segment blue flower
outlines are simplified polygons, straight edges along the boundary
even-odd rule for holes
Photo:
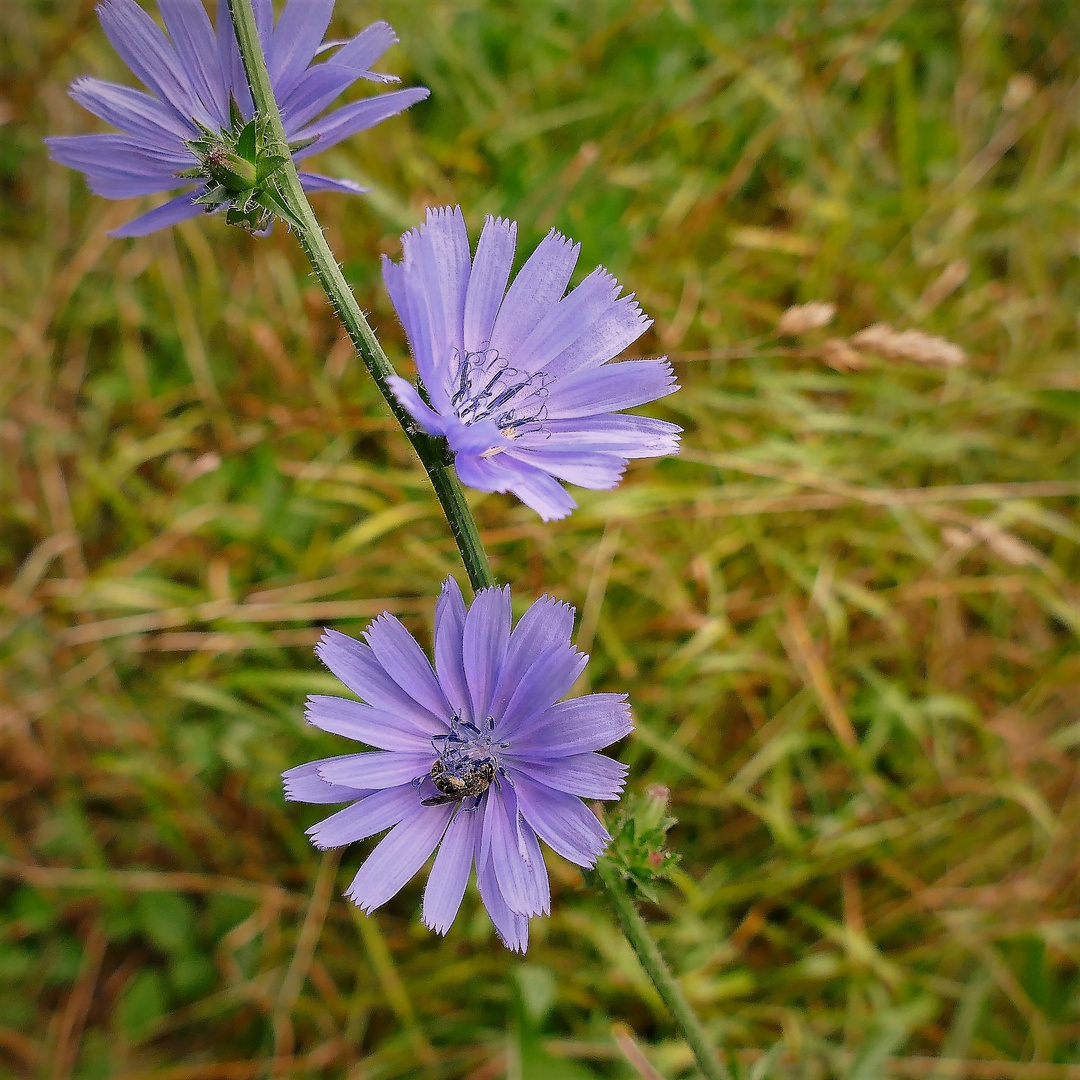
[[[165,192],[186,186],[186,191],[111,233],[115,236],[139,236],[179,222],[210,208],[196,201],[208,195],[209,181],[193,176],[207,165],[193,145],[214,132],[232,142],[255,112],[225,0],[218,0],[216,34],[201,0],[159,0],[168,37],[134,0],[105,0],[96,8],[103,28],[112,45],[150,93],[93,78],[78,78],[69,89],[74,100],[122,132],[47,138],[53,160],[83,172],[93,192],[113,200]],[[397,39],[389,24],[377,21],[347,42],[321,42],[333,11],[333,0],[289,0],[275,26],[271,0],[254,0],[255,17],[294,161],[300,161],[386,119],[428,96],[427,88],[411,88],[361,99],[320,117],[324,110],[358,78],[386,84],[398,79],[368,70]],[[363,192],[358,184],[313,173],[299,174],[308,191]],[[323,63],[312,64],[314,57],[335,49]]]
[[[507,290],[516,244],[516,223],[488,217],[473,258],[460,208],[429,210],[425,225],[402,236],[403,262],[383,261],[384,279],[411,346],[421,381],[419,390],[400,378],[391,380],[395,395],[423,429],[447,438],[461,482],[478,490],[511,492],[549,521],[564,517],[577,505],[558,480],[593,489],[612,489],[619,481],[629,459],[677,453],[679,427],[664,421],[618,413],[678,390],[671,366],[663,359],[608,363],[652,325],[631,295],[619,298],[620,284],[600,266],[564,297],[581,248],[552,230],[526,261]]]
[[[306,706],[310,724],[378,749],[311,762],[284,773],[287,798],[312,803],[351,803],[307,831],[318,848],[340,847],[389,829],[356,874],[346,895],[367,912],[387,902],[417,873],[438,847],[424,896],[423,919],[427,927],[444,934],[454,920],[474,866],[481,897],[503,942],[512,950],[526,951],[529,916],[550,912],[549,884],[538,838],[576,865],[592,866],[611,838],[581,799],[618,799],[627,767],[596,752],[626,735],[633,727],[625,695],[604,693],[559,702],[588,662],[571,644],[574,609],[547,596],[535,602],[512,629],[509,588],[483,588],[467,610],[457,583],[448,578],[435,609],[435,670],[413,638],[396,618],[385,613],[368,626],[365,643],[328,630],[316,650],[320,658],[363,703],[342,697],[312,696]]]

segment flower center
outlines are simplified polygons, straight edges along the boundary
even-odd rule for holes
[[[437,805],[481,796],[495,779],[499,768],[498,750],[505,749],[506,744],[492,744],[494,722],[490,717],[481,728],[456,715],[452,720],[450,733],[433,737],[432,743],[438,754],[430,769],[430,780],[439,794],[422,800],[423,805]]]
[[[456,368],[451,405],[460,421],[469,425],[488,419],[492,420],[504,437],[514,438],[529,431],[542,431],[547,414],[548,376],[543,371],[529,375],[513,367],[492,348],[463,355],[455,354]],[[504,447],[494,447],[481,456],[490,456],[500,452]]]

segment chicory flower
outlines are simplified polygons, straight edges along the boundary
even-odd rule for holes
[[[411,347],[421,381],[417,388],[400,378],[390,379],[397,398],[426,432],[447,438],[461,482],[478,490],[511,492],[549,521],[565,517],[577,504],[558,481],[596,490],[616,487],[629,459],[677,453],[679,426],[658,419],[622,414],[622,410],[666,396],[679,388],[665,358],[609,363],[652,325],[631,294],[621,297],[618,281],[600,266],[565,296],[581,247],[552,230],[532,253],[507,289],[516,243],[517,223],[488,217],[473,257],[461,208],[429,209],[425,225],[402,236],[403,262],[383,261],[384,280]]]
[[[218,0],[216,32],[201,0],[158,0],[168,36],[134,0],[105,0],[96,9],[107,38],[150,93],[90,77],[77,79],[69,89],[74,100],[121,132],[47,138],[52,159],[84,173],[94,193],[115,200],[186,188],[184,192],[112,232],[113,236],[139,236],[178,223],[203,211],[224,208],[256,230],[266,227],[270,214],[242,196],[262,181],[275,160],[256,161],[253,149],[259,129],[226,1]],[[388,24],[378,21],[345,42],[323,42],[335,0],[289,0],[275,25],[272,0],[254,0],[255,14],[271,80],[294,161],[298,162],[427,98],[429,90],[416,87],[364,98],[321,116],[337,97],[359,78],[382,84],[398,81],[395,77],[371,72],[370,67],[398,39]],[[364,192],[356,182],[302,172],[300,178],[307,191]],[[329,54],[324,62],[312,63],[321,54]]]
[[[483,588],[467,609],[457,583],[448,578],[436,606],[434,670],[415,640],[395,617],[385,613],[370,624],[362,641],[328,630],[315,650],[325,664],[363,703],[342,697],[312,696],[306,705],[309,723],[377,749],[306,763],[283,774],[288,799],[316,803],[351,803],[307,831],[320,849],[344,846],[389,829],[356,874],[346,895],[367,912],[390,900],[437,851],[424,894],[423,919],[427,927],[444,934],[454,920],[474,867],[481,897],[503,942],[512,950],[526,951],[529,917],[550,912],[549,882],[538,839],[580,867],[592,866],[611,838],[582,799],[618,799],[627,767],[596,752],[626,735],[633,726],[625,695],[601,692],[561,702],[588,660],[571,645],[574,609],[547,596],[536,601],[512,629],[509,588]]]

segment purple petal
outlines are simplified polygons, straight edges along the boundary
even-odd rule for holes
[[[505,946],[509,949],[523,954],[527,950],[528,940],[528,918],[511,911],[502,895],[492,862],[488,860],[485,864],[478,864],[477,877],[481,898],[498,933]]]
[[[519,683],[537,657],[552,647],[569,645],[572,636],[575,611],[573,607],[550,596],[543,596],[532,604],[513,629],[507,654],[492,701],[491,710],[493,716],[502,716]]]
[[[287,770],[282,775],[286,800],[318,804],[347,802],[362,798],[371,793],[370,789],[358,789],[325,783],[318,774],[318,768],[332,759],[328,758],[306,763]]]
[[[388,23],[380,20],[371,24],[345,44],[333,57],[333,62],[351,68],[356,71],[366,73],[390,47],[398,41],[397,36]]]
[[[315,651],[317,655],[338,678],[355,694],[367,703],[378,709],[396,714],[402,721],[408,721],[414,729],[425,735],[445,734],[447,726],[444,720],[425,709],[399,687],[378,662],[369,646],[334,630],[326,630]]]
[[[489,215],[479,240],[470,276],[465,300],[463,341],[465,352],[477,352],[487,347],[506,288],[515,252],[517,223],[501,218],[496,219]]]
[[[328,177],[320,174],[300,172],[299,177],[305,190],[310,192],[327,191],[350,194],[362,194],[370,190],[360,185],[354,181]]]
[[[463,353],[462,332],[466,292],[470,276],[471,260],[468,234],[460,207],[427,209],[425,226],[420,229],[418,258],[424,277],[425,292],[432,324],[432,338],[436,348],[436,362],[442,354],[445,363],[454,352]]]
[[[286,97],[315,56],[332,17],[334,0],[288,0],[271,38],[267,59],[275,94],[279,101]]]
[[[368,98],[346,105],[298,131],[290,131],[290,140],[315,138],[316,142],[292,155],[298,161],[329,148],[358,132],[370,128],[429,96],[430,91],[423,87],[413,87]]]
[[[178,153],[186,152],[185,140],[196,135],[198,130],[193,124],[181,121],[176,114],[151,95],[133,88],[89,77],[85,77],[75,80],[69,89],[70,96],[94,115],[137,139],[165,147],[175,147]]]
[[[643,333],[650,323],[631,296],[617,302],[620,287],[618,281],[599,266],[569,294],[550,310],[521,345],[515,355],[515,362],[527,371],[543,370],[553,377],[563,376],[593,360],[598,364],[611,359]],[[597,327],[608,327],[597,341],[595,334]],[[597,359],[597,350],[604,354]],[[608,343],[615,347],[607,351]]]
[[[401,237],[405,255],[404,263],[394,263],[383,255],[382,266],[384,281],[399,319],[405,331],[420,376],[427,388],[437,387],[437,401],[447,404],[442,389],[442,380],[437,371],[431,333],[431,324],[419,274],[410,253],[417,243],[418,230],[412,230]],[[442,427],[441,419],[433,421],[438,427],[431,427],[425,421],[426,412],[431,412],[425,404],[419,416],[402,395],[398,394],[399,400],[428,431],[441,433]]]
[[[678,453],[680,427],[662,420],[630,414],[615,413],[565,420],[544,420],[544,432],[522,434],[517,443],[523,449],[547,450],[551,444],[557,444],[561,452],[590,451],[615,454],[624,458],[650,457]]]
[[[391,83],[400,81],[394,76],[373,73],[366,69],[391,45],[397,41],[396,35],[384,21],[370,26],[344,45],[328,62],[311,67],[299,74],[291,85],[274,82],[287,132],[291,134],[313,119],[326,108],[359,77],[381,83]],[[317,51],[322,52],[341,43],[327,43]]]
[[[370,912],[391,898],[419,871],[441,839],[454,809],[452,804],[434,807],[417,807],[415,813],[398,823],[377,846],[355,876],[346,895],[363,910]]]
[[[490,858],[504,899],[511,911],[527,916],[550,912],[550,895],[546,869],[538,849],[530,847],[524,837],[532,831],[521,821],[513,789],[508,785],[488,788],[478,861],[485,864]]]
[[[445,433],[446,425],[442,416],[430,408],[423,400],[414,386],[398,376],[390,376],[387,380],[398,401],[428,434],[441,435]]]
[[[273,29],[273,7],[272,0],[252,0],[257,29],[263,49],[264,55],[268,52]]]
[[[453,713],[424,652],[398,619],[389,613],[384,613],[369,624],[365,632],[367,642],[379,663],[405,693],[430,712],[449,721]]]
[[[223,80],[216,53],[217,46],[214,30],[201,0],[158,0],[161,13],[189,85],[218,125],[226,128],[229,122],[228,107],[228,92]]]
[[[513,751],[516,755],[558,758],[601,749],[626,736],[633,728],[631,711],[625,694],[604,693],[587,695],[553,705],[543,716],[516,735],[513,742]]]
[[[184,192],[154,209],[109,232],[110,237],[138,237],[175,224],[196,216],[205,210],[204,206],[197,204],[192,201],[200,195],[202,188],[198,188],[193,191]]]
[[[54,136],[45,140],[53,159],[59,163],[94,176],[168,181],[174,187],[184,182],[176,176],[177,171],[188,168],[195,160],[190,151],[183,147],[176,149],[150,144],[127,135],[108,133],[67,136]]]
[[[318,767],[318,775],[328,783],[365,789],[383,789],[408,783],[428,773],[435,756],[434,750],[410,752],[375,751],[334,757]]]
[[[316,847],[322,850],[339,847],[364,839],[397,824],[412,813],[419,803],[415,789],[410,783],[372,793],[309,828],[306,832]]]
[[[498,459],[487,459],[459,454],[455,460],[455,466],[462,483],[477,490],[502,492],[510,491],[539,514],[544,521],[558,520],[568,515],[578,504],[553,477],[520,461],[512,460],[505,464],[497,464]]]
[[[625,460],[610,454],[577,452],[558,452],[550,450],[536,450],[529,448],[509,450],[507,456],[513,459],[526,462],[560,479],[587,489],[608,490],[618,485],[625,470]]]
[[[469,689],[473,721],[479,725],[489,716],[489,703],[508,647],[511,620],[510,587],[481,589],[475,596],[466,616],[463,632],[463,665]]]
[[[476,457],[483,461],[485,455],[489,455],[492,447],[505,444],[509,442],[491,417],[485,417],[466,423],[460,420],[452,410],[443,413],[443,427],[452,452],[458,456]],[[442,382],[445,389],[444,396],[448,396],[452,387],[448,379]],[[449,374],[451,369],[447,367],[443,371],[444,376]]]
[[[562,236],[553,229],[537,247],[516,276],[499,310],[491,336],[490,345],[505,357],[512,357],[516,349],[527,337],[548,311],[563,295],[577,261],[580,246]]]
[[[584,330],[559,354],[552,359],[543,361],[542,366],[552,377],[563,377],[577,370],[597,366],[617,356],[637,339],[652,325],[652,321],[641,310],[632,294],[609,304],[603,312],[583,314]]]
[[[444,935],[448,931],[459,909],[473,865],[474,855],[482,823],[481,813],[463,812],[459,809],[448,827],[440,845],[425,888],[423,904],[423,923],[434,931]]]
[[[89,172],[86,176],[87,185],[94,194],[110,199],[117,200],[162,193],[174,189],[179,182],[175,178],[171,180],[164,178],[157,180],[127,177],[116,177]]]
[[[540,838],[562,856],[580,866],[591,867],[610,841],[610,836],[594,815],[577,797],[553,790],[532,780],[523,774],[516,774],[515,789],[522,814]]]
[[[518,814],[518,830],[526,864],[536,879],[535,888],[540,906],[539,910],[544,914],[550,914],[550,886],[547,869],[536,833],[524,820],[519,807]]]
[[[213,118],[191,92],[189,78],[167,38],[146,12],[133,0],[103,0],[97,9],[100,22],[110,42],[133,73],[155,94],[174,109],[181,120],[197,119],[213,127]]]
[[[525,466],[520,462],[513,462],[512,481],[507,488],[524,503],[538,513],[542,520],[547,521],[559,520],[567,516],[578,504],[553,477],[539,469]]]
[[[226,0],[218,0],[216,22],[217,31],[218,59],[224,84],[236,102],[243,117],[249,120],[254,114],[254,108],[231,20]]]
[[[577,652],[569,643],[553,645],[539,654],[518,681],[502,714],[496,717],[498,739],[511,740],[518,731],[525,730],[532,720],[548,709],[569,690],[586,665],[589,656]]]
[[[314,695],[307,698],[305,714],[308,723],[323,730],[387,751],[416,752],[430,748],[430,737],[417,731],[411,723],[402,721],[393,713],[379,710],[349,699],[335,696]]]
[[[438,426],[427,429],[445,434],[469,434],[469,429],[454,418],[448,387],[453,374],[450,362],[455,351],[461,351],[461,314],[469,272],[468,237],[459,211],[428,210],[426,225],[402,235],[403,261],[400,267],[384,261],[384,276],[393,301],[409,337],[418,371],[436,411],[444,415]]]
[[[679,388],[670,364],[665,360],[641,360],[606,364],[599,368],[584,369],[552,384],[548,401],[548,414],[553,419],[566,419],[630,408],[671,394]]]
[[[519,774],[523,773],[531,779],[551,789],[584,798],[606,800],[618,799],[623,789],[628,767],[619,761],[598,753],[586,753],[550,760],[542,759],[526,759],[515,753],[504,758],[516,782]]]
[[[302,74],[288,94],[279,103],[286,132],[290,137],[315,118],[344,92],[359,77],[355,71],[330,61],[310,68]]]
[[[448,577],[443,587],[435,609],[435,661],[439,682],[456,716],[466,716],[469,712],[469,695],[463,660],[463,634],[466,615],[466,608],[460,588],[452,577]]]
[[[384,21],[371,25],[343,46],[328,62],[311,67],[301,73],[290,86],[276,86],[286,130],[291,134],[313,119],[327,107],[359,77],[380,83],[394,83],[400,81],[397,77],[375,73],[366,69],[397,39],[390,27]],[[320,46],[319,53],[342,44],[333,42]]]

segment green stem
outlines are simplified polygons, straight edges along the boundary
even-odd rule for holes
[[[494,575],[443,440],[432,437],[422,431],[394,395],[387,380],[396,374],[350,289],[304,191],[291,155],[257,31],[251,0],[227,0],[257,114],[269,124],[271,137],[278,144],[274,151],[286,160],[275,176],[279,194],[298,222],[297,237],[310,261],[315,274],[361,358],[425,468],[447,520],[474,591],[495,584]]]
[[[730,1074],[717,1057],[701,1024],[666,963],[631,897],[627,891],[621,874],[609,859],[601,857],[597,865],[596,872],[606,889],[622,931],[634,950],[642,967],[679,1026],[697,1061],[702,1074],[709,1080],[731,1080]]]
[[[303,190],[291,156],[256,27],[251,0],[227,0],[257,113],[267,121],[278,152],[287,162],[276,174],[279,193],[297,222],[296,233],[318,279],[359,354],[423,464],[447,520],[474,590],[494,585],[494,575],[444,443],[425,434],[396,399],[387,380],[395,373],[343,276]],[[714,1055],[699,1021],[675,981],[624,886],[617,870],[602,858],[598,869],[612,902],[619,924],[661,997],[675,1017],[707,1080],[730,1080],[729,1075]]]

